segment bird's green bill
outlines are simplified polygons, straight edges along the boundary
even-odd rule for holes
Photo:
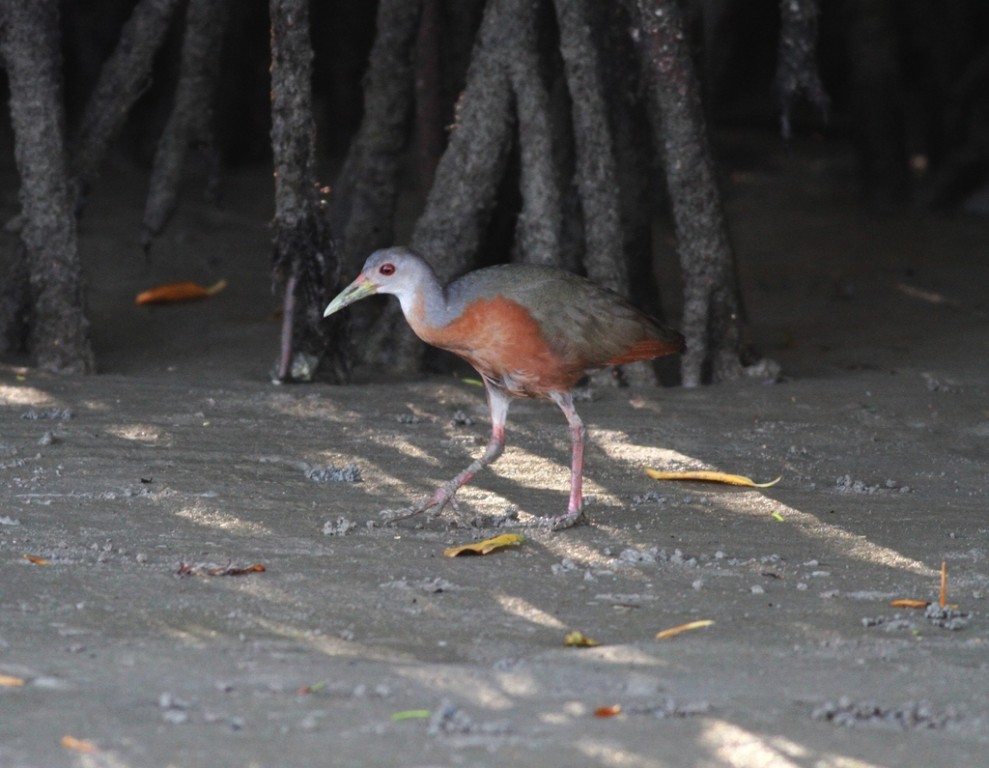
[[[327,317],[348,305],[376,293],[377,287],[371,282],[362,274],[338,295],[334,298],[326,308],[323,316]]]

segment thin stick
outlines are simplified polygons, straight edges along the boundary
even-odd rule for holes
[[[940,588],[939,605],[942,609],[946,606],[947,584],[947,570],[946,561],[942,561],[940,575],[941,575]]]

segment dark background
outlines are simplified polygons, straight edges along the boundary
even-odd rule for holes
[[[832,106],[825,117],[805,104],[795,109],[795,129],[856,143],[862,191],[869,202],[882,205],[915,202],[926,207],[957,206],[984,181],[989,137],[986,105],[989,88],[989,6],[979,0],[888,0],[823,0],[817,61]],[[777,54],[778,8],[776,0],[729,0],[687,4],[709,118],[720,128],[745,126],[777,131],[779,110],[773,85]],[[361,78],[373,38],[375,5],[364,0],[343,0],[311,4],[319,152],[331,176],[361,118]],[[217,98],[216,135],[226,166],[269,163],[268,7],[262,0],[234,2],[223,53],[223,72]],[[66,103],[70,132],[133,5],[129,0],[66,0],[62,9]],[[169,39],[158,56],[155,76],[130,119],[118,146],[132,162],[149,165],[156,141],[169,110],[176,77],[181,28],[173,21]]]

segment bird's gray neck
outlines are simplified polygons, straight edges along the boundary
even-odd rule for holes
[[[404,315],[410,322],[414,319],[425,323],[431,327],[441,327],[446,325],[459,314],[448,299],[448,292],[441,284],[433,271],[429,269],[417,282],[414,291],[404,292],[398,295]]]

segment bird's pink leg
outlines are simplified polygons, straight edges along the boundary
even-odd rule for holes
[[[573,526],[582,516],[582,488],[583,454],[586,437],[586,429],[575,408],[574,409],[571,393],[553,392],[549,396],[562,410],[568,422],[572,446],[571,489],[567,511],[564,515],[542,517],[538,519],[538,524],[546,526],[555,531]]]
[[[506,394],[493,387],[486,385],[492,428],[491,437],[484,453],[456,476],[438,488],[434,494],[423,503],[397,513],[381,513],[390,520],[403,519],[433,509],[438,513],[448,502],[456,508],[455,494],[462,486],[467,483],[482,469],[494,462],[503,452],[505,445],[505,428],[510,400]]]

